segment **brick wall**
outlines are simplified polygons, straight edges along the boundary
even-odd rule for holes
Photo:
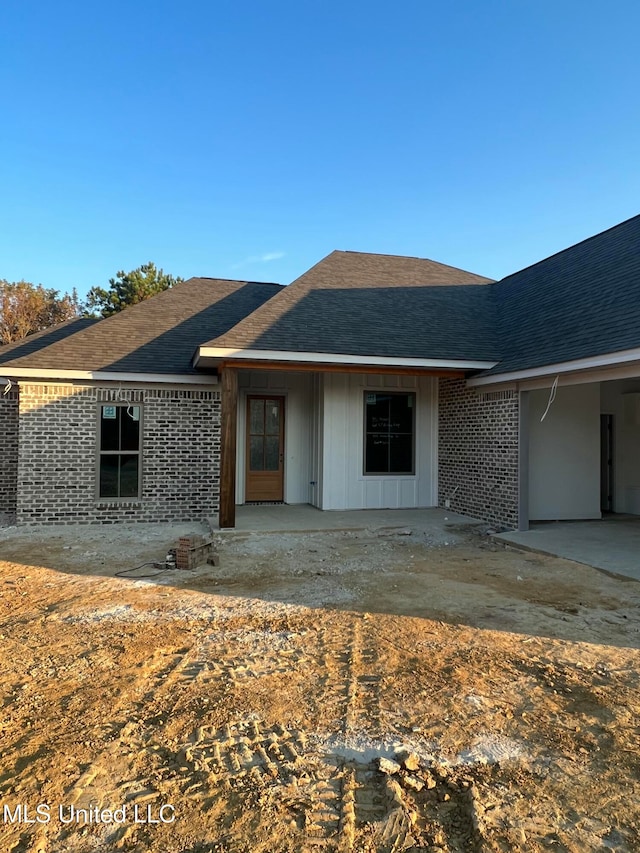
[[[483,392],[468,388],[464,379],[441,379],[439,381],[439,423],[438,502],[443,508],[447,498],[453,511],[479,518],[501,527],[516,528],[518,523],[518,395],[516,391]]]
[[[19,394],[17,389],[12,390],[4,396],[0,387],[0,525],[15,523],[16,509],[18,458],[18,428]]]
[[[149,388],[120,389],[58,385],[20,385],[20,443],[19,447],[17,517],[19,524],[108,523],[123,521],[170,522],[202,519],[218,512],[220,479],[220,394],[217,390]],[[96,487],[99,404],[123,401],[142,406],[142,487],[140,500],[112,501],[98,500]]]

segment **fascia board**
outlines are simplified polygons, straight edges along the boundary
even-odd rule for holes
[[[496,385],[516,381],[520,381],[574,372],[612,368],[618,366],[629,365],[640,361],[640,348],[586,358],[547,365],[541,367],[495,374],[488,376],[473,377],[467,380],[467,384],[471,387],[478,387],[488,385]]]
[[[194,367],[201,359],[208,358],[222,361],[226,359],[254,361],[269,361],[306,363],[358,365],[436,368],[466,370],[486,370],[496,365],[496,361],[482,361],[462,359],[424,359],[401,357],[390,357],[371,355],[363,356],[347,354],[243,349],[220,347],[200,347],[194,362]]]
[[[0,375],[12,378],[37,379],[50,381],[63,380],[72,380],[118,382],[130,382],[150,384],[184,384],[213,385],[218,384],[218,377],[214,375],[205,375],[201,376],[177,374],[136,373],[105,371],[87,371],[56,369],[24,368],[14,367],[9,364],[0,365]]]

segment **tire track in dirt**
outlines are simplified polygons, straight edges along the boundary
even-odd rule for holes
[[[112,716],[106,733],[115,739],[98,754],[66,791],[66,801],[80,809],[95,805],[105,809],[115,803],[142,804],[161,797],[162,783],[146,783],[150,758],[162,762],[158,776],[176,782],[176,769],[182,794],[193,801],[198,801],[240,782],[246,774],[256,783],[277,780],[283,784],[291,777],[305,743],[305,735],[255,721],[241,721],[229,724],[219,731],[206,727],[197,729],[182,749],[158,743],[158,726],[180,711],[179,704],[190,697],[192,685],[225,681],[232,683],[276,672],[287,672],[306,658],[294,644],[281,642],[279,651],[269,647],[270,632],[257,632],[258,646],[242,654],[242,642],[218,644],[218,634],[197,638],[192,645],[174,650],[158,650],[142,665],[147,674],[147,688],[143,694],[121,703]],[[131,826],[116,831],[110,841],[123,843],[131,832]],[[249,632],[242,632],[245,642]]]
[[[374,828],[377,839],[376,850],[403,850],[411,824],[407,816],[407,805],[404,801],[400,787],[371,764],[354,758],[344,758],[342,766],[343,780],[340,805],[341,809],[340,829],[337,847],[340,853],[352,853],[360,843],[361,836]],[[347,656],[348,666],[346,672],[346,703],[343,728],[345,743],[362,741],[365,737],[374,743],[381,736],[380,677],[377,670],[378,648],[371,631],[362,617],[352,619]]]
[[[102,809],[126,804],[128,808],[144,807],[162,796],[159,784],[149,782],[144,771],[149,758],[158,747],[154,742],[157,729],[151,722],[131,721],[131,717],[146,711],[152,700],[157,701],[161,694],[171,694],[193,662],[194,650],[186,646],[168,655],[164,650],[157,650],[145,664],[145,668],[152,671],[149,676],[151,684],[141,698],[121,704],[108,724],[114,740],[102,750],[66,790],[66,802],[79,810],[97,806]],[[110,834],[109,843],[121,845],[139,828],[134,825],[128,824],[117,828]],[[62,841],[75,830],[62,828],[56,840]],[[179,694],[170,704],[173,709],[180,698]]]
[[[307,741],[305,733],[300,730],[289,730],[282,726],[269,726],[263,721],[252,720],[230,723],[221,728],[200,727],[190,736],[188,744],[183,747],[179,757],[196,773],[207,773],[209,785],[226,785],[250,777],[259,782],[265,779],[286,782],[297,773],[303,762],[301,755],[306,749]]]
[[[214,633],[169,654],[159,649],[144,665],[148,674],[148,688],[141,697],[119,708],[112,721],[114,738],[68,790],[66,801],[81,809],[96,805],[105,809],[118,802],[143,806],[162,797],[166,782],[174,791],[177,785],[183,798],[205,809],[213,808],[240,813],[262,796],[275,798],[277,808],[294,818],[296,849],[304,853],[394,853],[414,845],[438,845],[443,851],[477,853],[482,848],[468,845],[473,833],[469,796],[446,779],[427,782],[431,777],[425,769],[411,773],[403,768],[397,776],[388,776],[349,744],[368,744],[373,752],[384,734],[380,712],[380,671],[375,634],[362,617],[325,621],[306,634],[304,651],[288,643],[285,656],[265,645],[242,654],[242,643],[228,642],[219,647]],[[222,726],[198,726],[180,745],[158,744],[158,723],[153,719],[131,721],[131,715],[149,714],[152,709],[160,709],[164,720],[174,713],[194,685],[225,680],[229,682],[295,668],[300,662],[314,659],[325,676],[319,684],[318,702],[339,725],[330,727],[346,748],[298,728],[269,723],[263,719],[235,719]],[[118,828],[108,839],[116,848],[130,841],[133,826]],[[149,755],[160,761],[161,771],[149,782]]]
[[[198,680],[203,683],[225,679],[232,683],[236,683],[268,675],[283,674],[307,662],[308,656],[304,651],[297,647],[298,635],[292,633],[283,637],[277,632],[252,632],[245,632],[244,636],[240,635],[229,640],[214,633],[199,641],[195,660],[184,666],[183,678],[187,681]],[[247,650],[240,654],[238,646],[242,649],[243,644]],[[251,641],[253,648],[248,647]]]
[[[373,627],[363,617],[352,617],[347,631],[341,634],[331,631],[333,650],[337,662],[332,668],[325,655],[325,665],[334,678],[334,688],[343,698],[342,732],[346,749],[338,760],[337,775],[341,783],[330,787],[333,794],[332,811],[339,814],[338,832],[324,838],[339,853],[363,852],[392,853],[414,846],[435,847],[447,853],[480,853],[481,843],[469,791],[445,772],[433,773],[413,755],[412,771],[402,765],[397,775],[382,773],[375,761],[366,761],[362,752],[374,750],[389,733],[384,726],[381,709],[381,649]],[[335,678],[337,672],[341,674],[342,684]],[[331,826],[325,819],[324,828],[331,830]],[[370,750],[363,749],[363,744],[369,744]],[[314,848],[307,843],[306,852]],[[322,821],[313,822],[323,827]]]

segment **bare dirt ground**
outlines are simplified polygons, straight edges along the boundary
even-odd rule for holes
[[[15,853],[109,853],[123,851],[163,853],[364,853],[368,851],[576,851],[640,851],[640,586],[567,561],[503,549],[473,529],[378,531],[228,537],[219,541],[220,565],[188,572],[166,571],[148,579],[116,578],[114,572],[164,555],[179,529],[141,526],[40,532],[0,529],[0,850]]]

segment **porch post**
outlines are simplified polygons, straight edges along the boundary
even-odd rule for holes
[[[236,448],[237,422],[238,388],[237,369],[225,367],[222,371],[221,420],[221,470],[219,528],[235,528]]]

